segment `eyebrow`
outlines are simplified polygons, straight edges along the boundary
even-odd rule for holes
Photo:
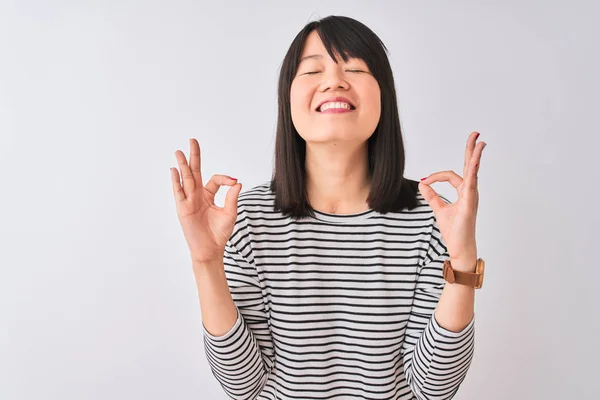
[[[299,62],[299,64],[308,59],[314,58],[315,59],[321,58],[324,56],[317,54],[313,54],[315,55],[311,55],[303,57]]]

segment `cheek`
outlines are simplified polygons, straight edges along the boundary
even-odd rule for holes
[[[295,86],[293,82],[290,88],[290,109],[292,122],[295,128],[299,134],[307,129],[306,127],[307,121],[307,107],[306,98],[307,96],[301,85],[296,85]]]
[[[298,108],[298,109],[302,107],[306,108],[307,101],[309,101],[308,96],[307,90],[303,86],[292,83],[290,90],[290,101],[292,108]]]
[[[370,87],[365,91],[364,100],[366,110],[371,117],[374,118],[379,119],[381,112],[381,93],[377,84],[375,87]]]

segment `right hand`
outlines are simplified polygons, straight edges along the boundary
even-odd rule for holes
[[[238,197],[242,186],[237,180],[224,175],[213,175],[204,187],[202,181],[200,155],[200,148],[197,140],[192,138],[190,142],[190,161],[189,166],[183,151],[177,150],[175,154],[183,180],[183,188],[180,179],[178,168],[171,168],[172,181],[178,217],[191,253],[193,264],[207,264],[218,260],[222,261],[226,244],[232,234],[237,215]],[[221,186],[231,186],[226,195],[224,207],[217,207],[214,202],[215,195]]]

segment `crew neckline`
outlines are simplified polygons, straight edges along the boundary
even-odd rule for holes
[[[359,213],[347,214],[332,214],[319,211],[313,209],[316,219],[327,222],[344,224],[345,223],[349,223],[361,221],[372,217],[376,212],[375,210],[371,209]]]

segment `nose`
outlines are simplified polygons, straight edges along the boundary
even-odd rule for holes
[[[346,81],[340,66],[339,63],[337,67],[331,68],[322,75],[324,78],[321,89],[323,92],[332,89],[340,89],[347,90],[350,86],[348,82]]]

